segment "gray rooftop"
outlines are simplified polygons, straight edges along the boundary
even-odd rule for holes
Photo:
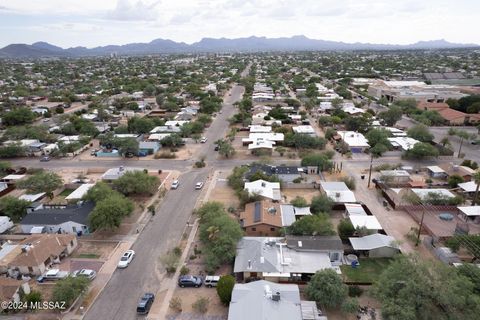
[[[228,320],[302,320],[302,315],[300,295],[298,286],[293,284],[279,284],[267,281],[262,280],[244,284],[235,284],[233,291],[229,309]],[[280,294],[280,301],[274,301],[271,297],[272,294],[278,293]]]
[[[299,251],[343,251],[344,249],[342,242],[339,236],[336,235],[332,236],[299,236],[287,235],[286,237],[287,247]]]
[[[20,223],[22,225],[58,225],[67,222],[71,221],[79,223],[79,224],[88,225],[88,216],[94,207],[94,203],[90,202],[86,202],[81,205],[68,205],[63,208],[54,208],[40,209],[29,213],[24,217]]]

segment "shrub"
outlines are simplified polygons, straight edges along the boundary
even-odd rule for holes
[[[168,151],[161,151],[163,152],[158,152],[154,155],[154,159],[171,159],[176,158],[176,154],[172,152]]]
[[[182,275],[186,275],[190,273],[190,269],[186,266],[184,264],[180,270],[180,274]]]
[[[230,275],[225,275],[227,276],[222,276],[219,281],[216,288],[217,293],[221,301],[224,305],[228,305],[229,304],[231,300],[231,296],[235,283],[235,279],[234,277]]]
[[[349,237],[353,236],[354,232],[355,234],[355,229],[349,219],[342,219],[339,224],[338,223],[337,229],[339,236],[342,240],[348,240]]]
[[[297,178],[292,181],[292,182],[297,184],[302,182],[302,178],[300,177]]]
[[[308,205],[307,201],[302,197],[298,196],[296,197],[289,203],[296,207],[308,207]]]
[[[204,314],[205,313],[208,311],[208,307],[210,300],[209,298],[203,297],[199,297],[192,305],[192,307],[196,312]]]
[[[355,190],[356,187],[355,180],[353,177],[349,176],[350,177],[344,177],[340,180],[343,181],[345,183],[350,190]]]
[[[363,289],[356,285],[353,285],[348,287],[348,295],[351,297],[358,297],[362,295],[363,291]]]
[[[170,300],[169,305],[169,307],[179,313],[182,312],[182,301],[180,297],[174,297]]]

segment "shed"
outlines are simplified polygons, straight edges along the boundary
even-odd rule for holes
[[[349,240],[354,250],[358,251],[367,256],[371,258],[392,257],[396,254],[400,252],[400,250],[393,237],[377,233],[375,234],[369,235],[362,237],[350,237]]]

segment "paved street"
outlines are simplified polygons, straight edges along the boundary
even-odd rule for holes
[[[245,88],[238,86],[234,86],[231,91],[231,96],[226,97],[222,111],[213,122],[205,135],[208,139],[198,153],[194,155],[192,161],[164,160],[142,161],[142,166],[148,168],[179,169],[184,173],[179,177],[180,185],[179,189],[170,191],[166,195],[151,222],[145,227],[132,248],[136,253],[136,257],[127,269],[116,269],[111,279],[84,318],[94,320],[102,319],[129,320],[138,318],[136,311],[136,305],[140,297],[146,292],[158,292],[163,275],[163,270],[159,258],[179,243],[188,220],[199,198],[200,194],[206,190],[199,191],[195,190],[195,183],[199,181],[207,181],[208,175],[220,161],[216,160],[217,154],[214,150],[214,142],[225,135],[229,125],[227,120],[236,112],[233,103],[242,97]],[[200,169],[192,169],[190,164],[204,156],[208,167]],[[129,165],[130,160],[117,160],[104,164],[108,166]],[[75,165],[84,167],[91,161],[83,161]],[[58,161],[51,161],[57,168],[59,164]],[[90,163],[98,167],[99,163]],[[60,163],[65,166],[68,161]],[[139,165],[137,160],[134,165]]]

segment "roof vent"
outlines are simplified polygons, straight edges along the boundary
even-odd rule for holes
[[[280,301],[280,292],[277,291],[274,295],[273,293],[271,300],[272,298],[272,301]]]
[[[272,299],[272,293],[271,289],[269,285],[265,285],[264,288],[264,293],[266,298]]]

